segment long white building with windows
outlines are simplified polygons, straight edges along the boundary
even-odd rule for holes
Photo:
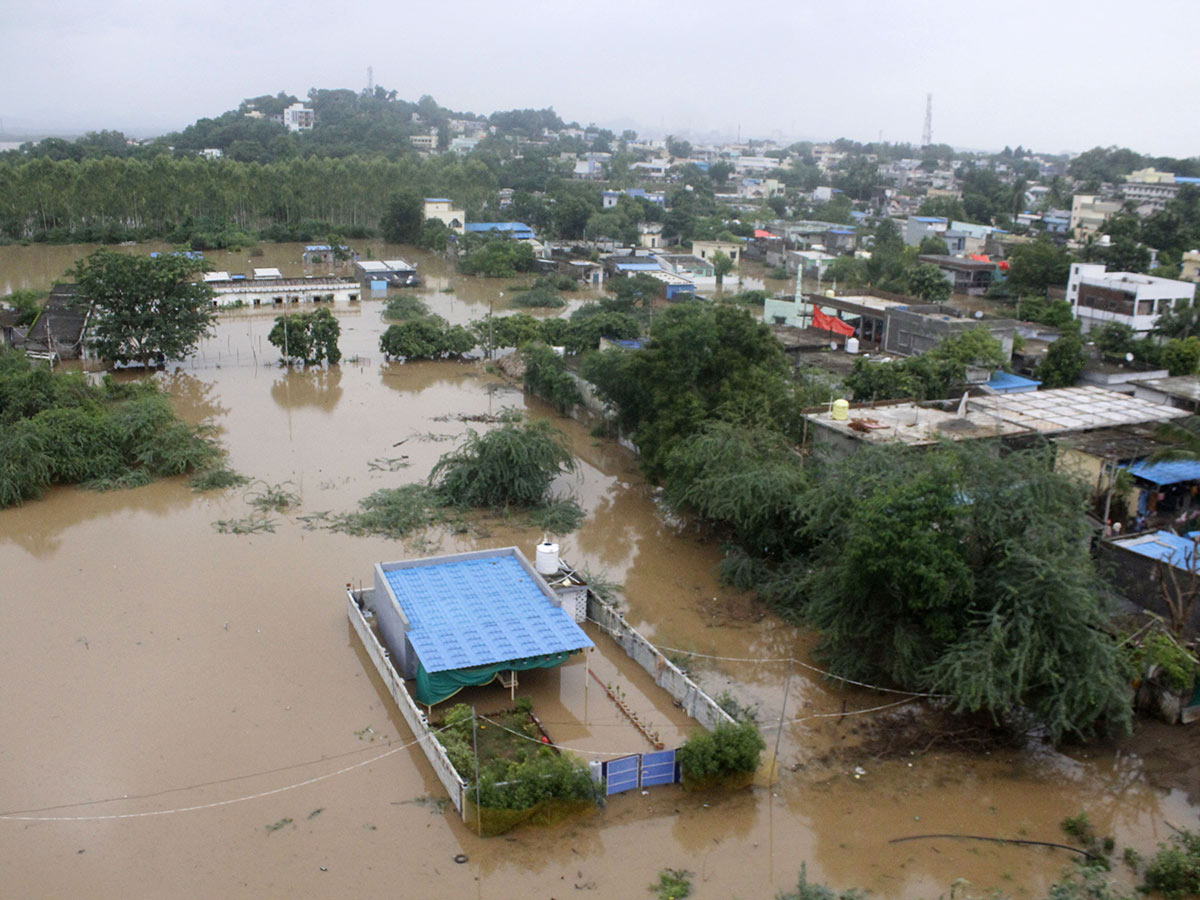
[[[1149,333],[1159,315],[1179,305],[1190,303],[1195,299],[1196,284],[1130,272],[1108,272],[1104,265],[1076,263],[1071,266],[1066,298],[1085,333],[1112,321],[1128,325],[1141,336]]]

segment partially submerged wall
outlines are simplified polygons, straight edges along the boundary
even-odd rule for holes
[[[589,590],[588,595],[588,617],[606,631],[624,650],[626,654],[654,678],[655,682],[672,696],[689,716],[711,731],[721,723],[736,724],[735,720],[717,704],[715,700],[679,668],[671,662],[644,637],[625,621],[613,606]]]
[[[451,763],[444,749],[429,728],[427,721],[404,686],[404,680],[393,666],[389,655],[366,620],[359,603],[368,601],[370,592],[358,591],[347,591],[348,614],[353,627],[398,707],[460,815],[464,814],[464,798],[465,784]]]

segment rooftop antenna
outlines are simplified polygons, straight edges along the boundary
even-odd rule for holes
[[[922,134],[922,146],[925,147],[932,145],[932,94],[927,92],[927,99],[924,126]]]

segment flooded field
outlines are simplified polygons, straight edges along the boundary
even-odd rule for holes
[[[57,488],[40,501],[0,512],[0,684],[0,861],[4,896],[121,898],[168,891],[197,898],[374,894],[482,897],[640,897],[663,866],[693,871],[695,898],[769,898],[793,885],[802,861],[812,878],[899,898],[935,897],[964,877],[976,891],[1035,897],[1073,861],[1063,851],[941,840],[889,843],[910,835],[952,832],[1060,841],[1059,821],[1086,809],[1099,832],[1147,854],[1176,827],[1196,827],[1200,797],[1170,783],[1157,760],[1107,746],[1069,753],[931,754],[854,767],[835,752],[857,740],[853,730],[896,696],[842,689],[783,659],[809,659],[811,637],[773,617],[713,578],[720,549],[665,515],[631,455],[560,418],[582,466],[557,486],[576,495],[589,514],[581,530],[560,540],[565,558],[624,585],[628,620],[656,643],[691,657],[690,666],[708,690],[756,707],[770,749],[779,733],[779,782],[728,795],[689,795],[674,787],[620,795],[589,817],[555,830],[523,829],[493,840],[476,838],[439,800],[442,791],[345,621],[343,585],[369,580],[374,561],[515,544],[530,555],[542,533],[502,520],[463,534],[432,533],[423,546],[308,529],[300,516],[346,511],[377,488],[421,480],[478,416],[513,406],[546,418],[552,413],[476,363],[386,364],[378,352],[382,302],[335,309],[343,326],[342,353],[357,362],[327,371],[283,371],[266,339],[270,313],[228,313],[196,358],[159,376],[188,420],[215,422],[234,468],[258,481],[248,489],[196,496],[181,479],[109,494]],[[460,323],[503,308],[504,283],[458,278],[434,257],[375,245],[373,254],[417,257],[432,311]],[[49,286],[87,247],[0,248],[0,290]],[[274,533],[219,535],[212,523],[248,515],[247,491],[282,482],[302,497],[299,509],[274,516]],[[257,258],[208,256],[219,269],[277,264],[287,275],[301,271],[298,245],[279,245]],[[531,688],[543,703],[568,702],[581,680],[574,664]],[[592,736],[583,749],[597,754],[642,750],[616,727],[611,743]]]

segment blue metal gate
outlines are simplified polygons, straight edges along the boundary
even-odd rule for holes
[[[656,752],[641,755],[641,785],[645,787],[654,785],[671,784],[675,782],[675,749]]]
[[[606,780],[606,796],[637,788],[639,784],[639,755],[634,755],[609,761],[604,764],[604,776]]]

